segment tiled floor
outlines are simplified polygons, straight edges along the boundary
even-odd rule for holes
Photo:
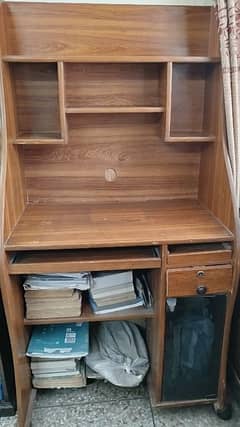
[[[205,406],[189,408],[173,409],[152,409],[149,400],[146,389],[142,386],[135,389],[126,389],[115,387],[102,381],[97,381],[90,384],[84,389],[45,391],[38,392],[34,408],[32,420],[32,427],[56,427],[60,426],[73,427],[118,427],[122,426],[129,427],[234,427],[240,427],[240,408],[234,404],[234,412],[232,420],[227,422],[220,420],[216,416],[210,406]],[[0,419],[0,427],[16,427],[16,417]]]

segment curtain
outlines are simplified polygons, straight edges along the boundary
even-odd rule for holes
[[[233,185],[238,209],[240,205],[240,0],[216,0],[216,10],[218,23],[221,58],[222,66],[224,97],[226,122],[227,140],[227,144],[228,154]]]

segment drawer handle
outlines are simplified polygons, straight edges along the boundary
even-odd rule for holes
[[[205,275],[204,271],[199,271],[196,273],[197,277],[203,277]]]
[[[197,294],[200,295],[205,295],[207,291],[207,287],[202,285],[203,286],[198,286],[197,289]]]

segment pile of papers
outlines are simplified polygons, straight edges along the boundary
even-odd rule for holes
[[[81,273],[58,273],[44,274],[28,275],[23,285],[25,290],[43,290],[72,289],[85,290],[89,289],[92,278],[91,273],[87,272],[83,272]]]
[[[95,314],[103,314],[132,308],[142,306],[144,303],[142,296],[137,296],[135,290],[133,280],[133,271],[123,271],[119,272],[107,272],[97,273],[93,278],[89,293],[89,302]]]
[[[90,273],[85,272],[83,273],[51,274],[33,275],[28,275],[23,285],[25,292],[26,314],[27,319],[53,318],[76,317],[81,315],[82,299],[82,293],[80,292],[90,288],[92,277]]]
[[[41,388],[82,387],[86,385],[86,376],[84,363],[80,359],[88,354],[89,348],[89,330],[88,323],[80,324],[67,324],[40,326],[34,327],[27,351],[27,356],[31,357],[31,368],[33,376],[32,382],[34,387]]]

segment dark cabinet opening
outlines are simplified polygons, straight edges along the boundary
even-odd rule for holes
[[[215,295],[213,296],[182,297],[175,299],[168,299],[166,306],[166,330],[165,353],[165,359],[163,383],[163,401],[179,401],[212,398],[217,397],[218,382],[223,335],[226,304],[226,295]]]

